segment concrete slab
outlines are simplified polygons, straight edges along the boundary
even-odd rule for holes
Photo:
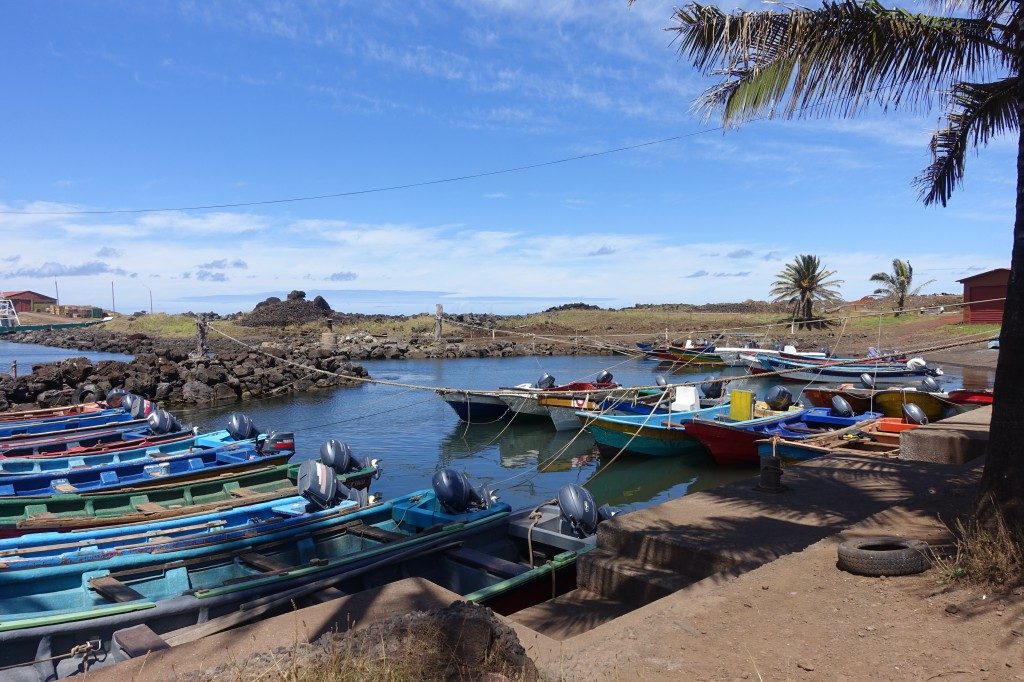
[[[962,464],[983,456],[988,445],[992,406],[986,406],[905,432],[900,437],[900,459],[953,464]]]
[[[111,666],[91,670],[81,677],[90,682],[117,682],[161,680],[173,680],[185,674],[216,666],[243,661],[254,653],[270,651],[278,647],[312,641],[331,630],[344,631],[364,626],[376,620],[399,614],[444,607],[461,598],[459,595],[422,578],[408,578],[391,584],[263,620],[250,625],[214,635],[183,645]]]

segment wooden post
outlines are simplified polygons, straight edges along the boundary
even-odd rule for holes
[[[434,331],[434,340],[437,341],[441,340],[442,336],[442,329],[443,307],[441,304],[436,304],[436,315]]]
[[[17,379],[17,361],[12,359],[11,364],[11,369],[13,378]]]

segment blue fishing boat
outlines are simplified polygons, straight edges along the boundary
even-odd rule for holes
[[[880,413],[870,412],[855,415],[847,404],[844,409],[830,408],[815,408],[791,411],[778,415],[748,420],[734,421],[718,419],[696,419],[687,425],[687,432],[707,449],[717,464],[724,466],[754,465],[758,462],[757,441],[775,437],[796,440],[808,438],[880,417]]]
[[[0,441],[5,441],[32,436],[56,435],[69,431],[128,424],[133,422],[137,424],[144,421],[123,410],[111,410],[82,415],[76,415],[68,417],[55,417],[23,422],[0,423]]]
[[[609,416],[583,410],[577,413],[583,421],[584,427],[594,438],[600,447],[618,450],[624,448],[630,452],[660,457],[702,453],[702,446],[687,433],[687,424],[697,417],[712,419],[729,412],[730,406],[726,405],[661,415],[633,415]]]
[[[783,372],[779,377],[784,380],[806,382],[858,382],[863,374],[869,375],[875,384],[894,383],[903,383],[928,377],[936,377],[942,374],[941,369],[928,367],[924,361],[919,358],[913,358],[904,365],[895,367],[872,364],[828,364],[845,361],[825,360],[800,360],[783,357],[774,357],[762,353],[752,356],[743,356],[743,360],[748,366],[752,374]]]
[[[86,652],[91,667],[113,664],[129,654],[118,647],[115,633],[142,623],[170,644],[189,639],[197,628],[204,634],[232,627],[254,617],[282,612],[312,600],[356,592],[404,577],[424,577],[506,614],[575,588],[575,560],[594,547],[597,524],[610,515],[606,508],[600,513],[589,494],[577,485],[561,489],[557,503],[514,512],[485,489],[473,490],[464,475],[445,469],[434,476],[434,487],[340,515],[330,523],[310,525],[279,537],[268,538],[231,551],[220,551],[183,561],[163,561],[159,554],[145,555],[149,563],[112,571],[99,564],[83,564],[68,572],[50,573],[51,567],[23,570],[0,570],[0,650],[5,664],[14,666],[19,679],[55,679],[76,673],[82,660],[62,655],[86,639],[95,643],[92,652]],[[330,498],[329,490],[299,487],[308,504],[319,505]],[[39,655],[43,642],[48,656]]]
[[[0,457],[24,458],[39,457],[60,457],[126,450],[184,440],[194,436],[194,431],[181,428],[168,432],[157,432],[147,423],[133,423],[129,427],[117,428],[88,429],[62,434],[58,437],[49,436],[9,441],[0,443]]]
[[[263,442],[246,441],[228,444],[202,451],[194,451],[151,461],[131,461],[60,472],[44,472],[22,475],[11,475],[0,478],[0,497],[41,496],[59,494],[94,492],[159,485],[242,471],[281,463],[294,453],[294,437],[290,434],[272,434]]]
[[[43,473],[54,474],[78,469],[141,461],[152,463],[160,459],[214,448],[236,441],[226,429],[210,433],[169,440],[138,448],[93,454],[77,455],[62,457],[7,457],[0,459],[0,481],[4,476]]]

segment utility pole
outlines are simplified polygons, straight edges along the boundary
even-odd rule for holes
[[[112,312],[116,313],[116,304],[114,287],[114,283],[115,282],[111,281],[111,288],[112,308]]]
[[[443,308],[442,304],[436,304],[436,315],[434,331],[434,340],[439,341],[442,337],[442,330]]]
[[[56,299],[56,304],[59,310],[60,303],[59,290],[58,283],[56,279],[54,280]]]

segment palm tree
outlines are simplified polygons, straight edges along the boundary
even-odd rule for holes
[[[879,272],[872,275],[869,281],[878,282],[883,286],[875,290],[874,294],[885,294],[889,297],[896,299],[897,307],[894,315],[899,317],[905,306],[906,297],[917,295],[921,289],[935,280],[930,280],[912,289],[913,277],[913,269],[909,261],[903,261],[895,258],[892,262],[892,273]]]
[[[839,293],[833,287],[842,283],[842,280],[830,279],[836,272],[823,269],[819,256],[807,254],[798,256],[779,273],[770,292],[775,301],[792,301],[794,305],[794,316],[802,322],[802,326],[808,326],[813,319],[813,305],[815,301],[830,303],[839,299]]]
[[[819,9],[794,7],[728,14],[715,7],[693,3],[673,11],[679,52],[699,70],[720,79],[697,102],[708,113],[721,111],[727,127],[758,116],[856,115],[871,103],[892,107],[927,104],[940,92],[946,109],[946,123],[931,139],[932,162],[915,181],[925,204],[946,203],[963,178],[966,152],[1003,134],[1017,133],[1017,187],[1010,280],[1004,308],[991,428],[978,512],[981,522],[992,525],[1000,514],[1009,528],[1024,528],[1024,457],[1019,456],[1019,444],[1024,442],[1024,326],[1024,20],[1021,0],[931,0],[941,14],[936,16],[883,7],[877,0],[826,0]]]

